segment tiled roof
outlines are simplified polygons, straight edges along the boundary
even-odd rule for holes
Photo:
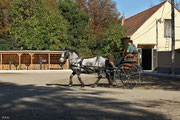
[[[141,26],[142,25],[143,25],[145,21],[151,17],[161,6],[165,4],[166,1],[163,2],[149,9],[135,15],[125,20],[124,26],[128,27],[128,31],[126,35],[126,36],[130,36],[138,30]]]

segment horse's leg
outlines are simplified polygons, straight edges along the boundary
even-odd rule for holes
[[[92,87],[95,88],[99,82],[102,77],[101,73],[99,71],[98,73],[98,78],[96,82],[94,83]]]
[[[70,88],[73,84],[72,80],[73,76],[77,73],[73,71],[71,75],[70,76],[69,86]]]
[[[106,73],[106,77],[108,81],[110,87],[112,87],[113,81],[112,83],[111,77],[112,77],[110,73],[110,75]]]
[[[113,83],[110,77],[109,79],[108,77],[109,87],[110,87],[114,86],[112,85]]]
[[[78,80],[80,81],[82,89],[84,86],[85,86],[82,80],[81,81],[80,73],[77,73]]]
[[[111,81],[111,85],[113,85],[114,81],[114,73],[111,73],[110,76]]]

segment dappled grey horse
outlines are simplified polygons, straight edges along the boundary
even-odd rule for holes
[[[72,86],[73,84],[72,79],[74,75],[77,75],[79,82],[80,80],[81,86],[82,87],[84,87],[84,84],[82,80],[81,79],[80,74],[83,73],[87,74],[96,73],[98,74],[98,78],[96,82],[94,83],[93,87],[96,87],[98,83],[102,77],[102,73],[105,71],[106,61],[107,59],[101,56],[94,57],[90,58],[80,58],[77,52],[69,49],[65,49],[62,54],[59,60],[61,64],[62,63],[63,63],[68,59],[69,59],[70,67],[73,72],[72,73],[70,76],[69,86]],[[109,85],[112,85],[112,81],[109,79],[108,79]],[[109,78],[107,76],[105,77]]]

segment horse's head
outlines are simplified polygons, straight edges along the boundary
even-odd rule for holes
[[[60,63],[62,63],[66,62],[67,59],[71,59],[79,57],[77,56],[79,55],[75,52],[71,50],[65,48],[61,55],[60,60],[59,58]]]
[[[67,51],[69,50],[64,50],[61,55],[60,60],[59,58],[60,63],[64,63],[68,58],[69,60],[70,54],[71,53]]]

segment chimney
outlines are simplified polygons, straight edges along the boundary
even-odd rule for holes
[[[121,26],[123,26],[125,21],[124,11],[123,14],[121,22]]]

